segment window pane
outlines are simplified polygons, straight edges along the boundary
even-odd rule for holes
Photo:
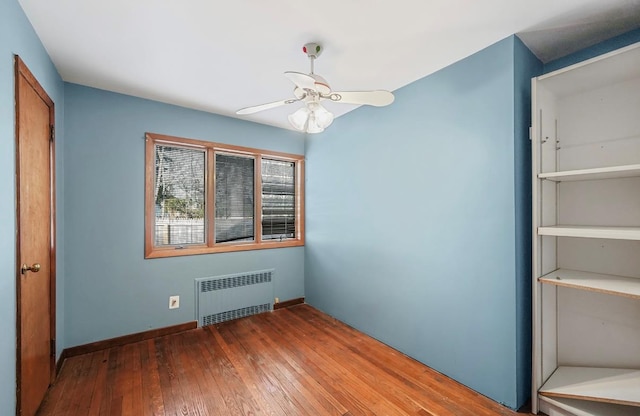
[[[205,240],[205,151],[196,149],[189,149],[169,146],[155,145],[155,246],[172,245],[203,244]]]
[[[295,163],[293,162],[266,159],[262,159],[262,240],[268,240],[290,238],[295,238]]]
[[[223,154],[216,154],[215,183],[215,242],[232,242],[253,241],[255,236],[254,229],[254,158]]]

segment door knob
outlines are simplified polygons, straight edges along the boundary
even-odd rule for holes
[[[38,263],[35,263],[31,266],[27,266],[27,264],[23,264],[21,268],[21,272],[22,274],[26,274],[27,271],[31,271],[35,273],[39,271],[41,267],[42,266]]]

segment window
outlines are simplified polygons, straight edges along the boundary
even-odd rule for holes
[[[274,240],[286,238],[293,238],[295,235],[295,163],[290,161],[286,161],[262,158],[262,240]]]
[[[255,209],[254,197],[255,193],[254,184],[255,168],[254,170],[255,161],[254,157],[248,157],[216,153],[215,158],[215,243],[254,241],[255,235],[254,219]]]
[[[150,258],[296,246],[304,245],[304,161],[303,156],[146,133],[145,257]]]

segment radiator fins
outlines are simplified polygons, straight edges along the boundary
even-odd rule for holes
[[[272,280],[274,269],[220,276],[195,279],[196,295],[196,316],[200,326],[207,326],[272,310],[274,296]]]

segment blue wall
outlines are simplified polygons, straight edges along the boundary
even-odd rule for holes
[[[588,59],[595,57],[640,41],[640,28],[625,33],[574,53],[547,63],[544,66],[544,72],[548,73],[579,62]]]
[[[64,205],[62,201],[64,194],[62,152],[64,133],[64,85],[56,70],[17,1],[13,0],[0,0],[0,189],[2,196],[0,202],[0,327],[0,413],[8,415],[15,413],[16,381],[16,284],[15,195],[15,127],[14,88],[14,54],[19,54],[55,103],[56,107],[57,143],[59,150],[56,155],[58,205],[57,210],[57,223],[58,227],[57,242],[57,277],[58,281],[57,316],[58,354],[62,351],[64,335],[64,280],[65,272],[63,259],[64,255],[63,233],[64,227]]]
[[[66,126],[65,154],[66,252],[67,260],[66,301],[66,347],[194,320],[194,278],[261,269],[276,268],[275,295],[284,300],[304,296],[304,247],[144,260],[144,132],[151,132],[300,154],[304,152],[304,137],[294,132],[72,84],[65,84]],[[168,310],[169,295],[180,295],[180,309]]]
[[[531,124],[531,78],[540,75],[543,70],[543,65],[537,58],[522,42],[519,38],[514,37],[514,114],[515,118],[514,143],[514,158],[516,218],[515,230],[516,234],[516,294],[515,298],[517,318],[516,342],[517,366],[516,371],[519,382],[517,388],[517,403],[521,404],[527,401],[531,394],[531,388],[532,302],[531,294],[532,246],[532,192],[531,169],[531,145],[529,139],[529,128]]]
[[[523,56],[523,47],[511,37],[395,92],[396,102],[386,109],[363,107],[337,120],[328,132],[307,138],[307,215],[305,275],[305,294],[309,303],[488,396],[511,407],[518,407],[526,398],[518,394],[528,388],[528,376],[523,371],[527,361],[518,345],[522,333],[531,330],[527,314],[518,305],[524,295],[519,284],[529,281],[530,272],[516,262],[516,254],[525,253],[530,235],[516,227],[516,215],[528,215],[520,192],[516,193],[516,181],[521,181],[516,163],[527,158],[521,124],[526,112],[514,90],[520,87],[514,76],[514,58]],[[518,70],[533,70],[518,62]]]

